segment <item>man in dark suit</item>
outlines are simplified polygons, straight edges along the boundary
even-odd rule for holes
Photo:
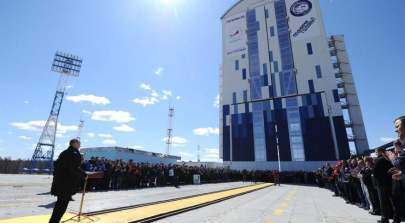
[[[71,199],[72,195],[74,195],[87,177],[84,171],[80,168],[82,160],[81,154],[79,153],[80,143],[79,139],[71,139],[69,145],[69,147],[59,155],[58,159],[54,162],[54,174],[51,191],[51,195],[57,196],[57,200],[51,217],[48,223],[59,223],[67,208],[68,204]]]
[[[391,162],[388,159],[385,153],[385,148],[379,148],[375,150],[378,156],[375,162],[375,166],[373,170],[373,174],[376,181],[378,195],[380,202],[381,214],[381,218],[380,223],[389,223],[389,217],[392,211],[392,202],[391,198],[392,180],[391,176],[388,172],[393,166]]]

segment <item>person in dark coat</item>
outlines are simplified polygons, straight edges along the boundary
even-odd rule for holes
[[[79,188],[87,177],[86,173],[81,169],[82,157],[79,151],[80,145],[80,141],[77,139],[71,139],[69,145],[69,147],[59,155],[58,159],[54,163],[54,174],[51,190],[51,195],[57,196],[57,200],[51,217],[48,223],[59,223],[67,208],[68,204],[72,197],[79,189]]]
[[[391,194],[392,186],[392,181],[391,174],[389,174],[389,170],[393,167],[392,163],[390,162],[385,154],[385,148],[379,148],[375,150],[378,156],[375,162],[375,166],[373,170],[373,175],[375,179],[377,186],[378,195],[380,202],[381,214],[381,218],[380,223],[389,223],[389,217],[392,212],[392,198]]]

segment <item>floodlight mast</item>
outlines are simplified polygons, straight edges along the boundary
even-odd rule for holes
[[[70,76],[75,77],[79,77],[82,61],[82,59],[77,56],[65,53],[60,52],[56,52],[53,61],[51,70],[60,74],[59,80],[53,102],[50,114],[43,129],[42,133],[37,144],[31,160],[30,167],[30,172],[33,172],[38,166],[38,161],[43,161],[47,162],[47,169],[52,173],[53,167],[53,161],[55,145],[55,140],[58,122],[58,118],[65,93],[69,75]]]

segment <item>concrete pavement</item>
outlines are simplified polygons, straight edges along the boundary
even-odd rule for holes
[[[157,221],[159,223],[187,223],[191,222],[196,223],[285,223],[289,222],[294,223],[316,223],[320,222],[331,223],[365,223],[376,222],[379,217],[368,214],[368,212],[353,205],[347,204],[340,197],[333,197],[331,192],[325,189],[307,186],[283,185],[280,187],[274,186],[225,201],[205,207],[189,212],[181,214]]]

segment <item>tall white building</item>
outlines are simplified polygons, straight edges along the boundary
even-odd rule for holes
[[[297,170],[317,168],[326,161],[349,158],[350,154],[348,134],[345,128],[350,127],[359,134],[356,144],[357,152],[369,149],[354,84],[347,55],[340,52],[335,45],[341,46],[344,39],[340,36],[328,38],[325,33],[318,0],[240,0],[222,16],[223,61],[220,71],[220,155],[226,163],[237,169],[265,169],[278,167],[278,158],[282,161],[282,169]],[[345,123],[342,108],[342,101],[344,101],[343,109],[349,108],[349,117],[356,119]],[[352,81],[342,85],[345,78]],[[347,88],[352,96],[348,101]],[[344,68],[340,58],[345,58]],[[355,136],[350,136],[350,140],[356,140]],[[351,101],[356,103],[352,107]],[[336,39],[342,42],[336,43]]]

